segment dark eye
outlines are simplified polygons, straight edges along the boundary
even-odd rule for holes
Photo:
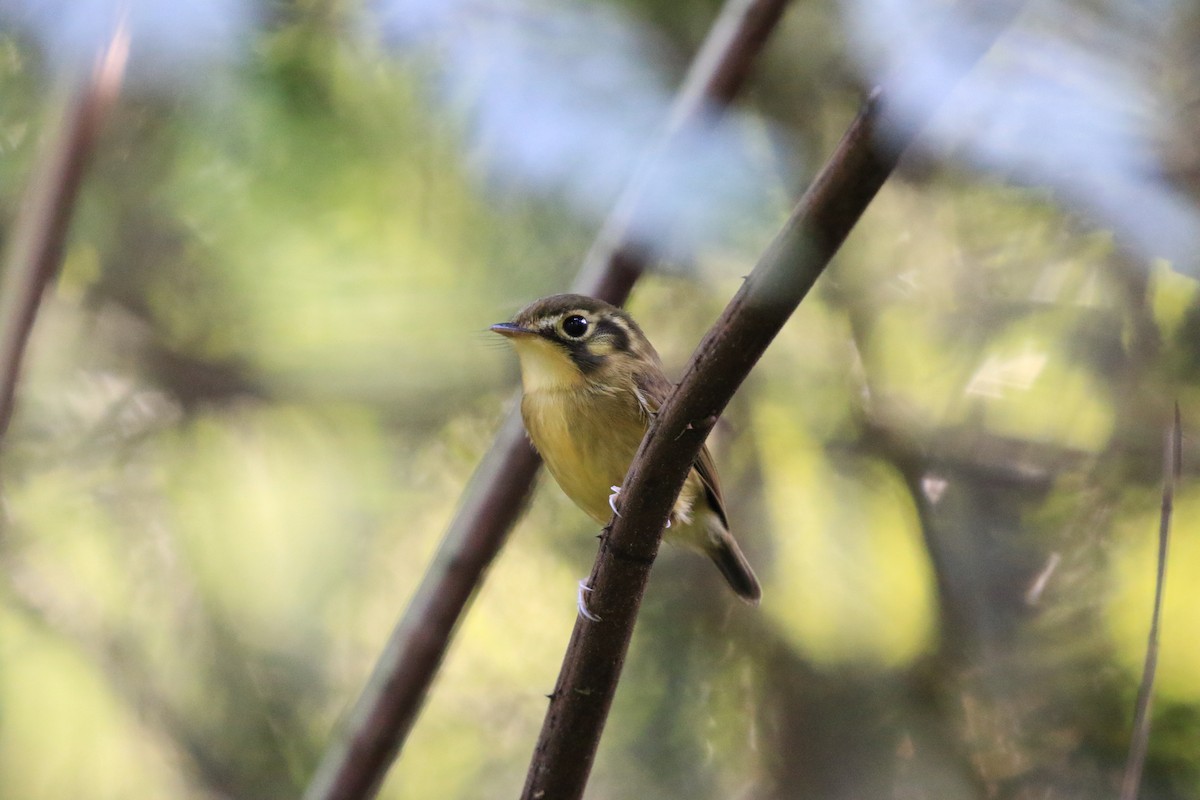
[[[579,315],[573,315],[565,318],[561,325],[563,333],[572,338],[580,338],[588,331],[588,321],[583,317]]]

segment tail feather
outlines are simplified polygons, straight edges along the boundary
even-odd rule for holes
[[[753,570],[731,534],[722,530],[723,535],[707,549],[707,553],[724,577],[734,592],[743,600],[753,605],[758,605],[761,599],[761,587]]]

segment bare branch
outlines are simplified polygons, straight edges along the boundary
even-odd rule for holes
[[[86,168],[95,148],[96,139],[119,94],[128,54],[129,38],[127,27],[121,22],[96,62],[89,79],[73,96],[57,134],[39,160],[23,200],[7,256],[0,304],[0,440],[6,434],[15,406],[15,395],[26,346],[45,290],[57,272],[62,259],[69,222]]]
[[[1151,722],[1150,714],[1158,657],[1161,618],[1169,544],[1170,525],[1176,487],[1182,473],[1182,427],[1179,406],[1176,402],[1172,428],[1167,434],[1164,449],[1164,481],[1161,505],[1155,592],[1142,677],[1137,696],[1130,748],[1120,794],[1121,800],[1136,800],[1147,753]]]
[[[571,800],[582,796],[616,688],[646,584],[670,510],[705,439],[731,397],[789,317],[799,305],[894,168],[924,120],[911,120],[902,128],[893,129],[888,149],[880,149],[875,136],[881,115],[881,93],[876,93],[853,123],[781,231],[694,353],[682,379],[651,425],[622,486],[622,516],[615,518],[602,542],[590,579],[589,609],[602,621],[577,620],[528,773],[521,800]],[[1008,3],[987,35],[963,44],[960,78],[973,67],[1020,6]],[[942,97],[948,96],[954,85],[946,84]]]
[[[529,445],[515,407],[503,423],[412,602],[395,629],[368,682],[337,739],[328,748],[306,791],[305,800],[354,800],[373,796],[411,729],[463,611],[524,506],[540,461]],[[672,136],[704,112],[727,104],[741,89],[752,63],[786,7],[786,0],[729,0],[691,69],[675,105],[665,138],[650,156],[669,146]],[[576,282],[576,290],[620,305],[646,266],[646,254],[630,244],[627,237],[627,216],[636,212],[646,170],[641,169],[600,231]]]
[[[880,105],[872,101],[852,125],[833,156],[746,282],[695,352],[677,389],[659,412],[633,462],[622,489],[622,512],[604,538],[590,581],[589,607],[603,622],[577,621],[527,778],[523,800],[581,797],[620,673],[638,608],[669,511],[712,426],[737,387],[807,292],[896,163],[895,155],[878,155],[872,142]]]

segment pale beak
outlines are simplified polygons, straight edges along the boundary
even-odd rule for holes
[[[490,326],[490,330],[509,338],[513,338],[534,335],[535,331],[520,326],[513,323],[498,323]]]

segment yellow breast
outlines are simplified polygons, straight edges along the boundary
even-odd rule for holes
[[[521,407],[527,432],[550,472],[566,495],[597,522],[608,523],[612,513],[608,503],[611,487],[620,486],[645,431],[646,422],[636,405],[636,399],[584,391],[547,391],[525,392]]]

